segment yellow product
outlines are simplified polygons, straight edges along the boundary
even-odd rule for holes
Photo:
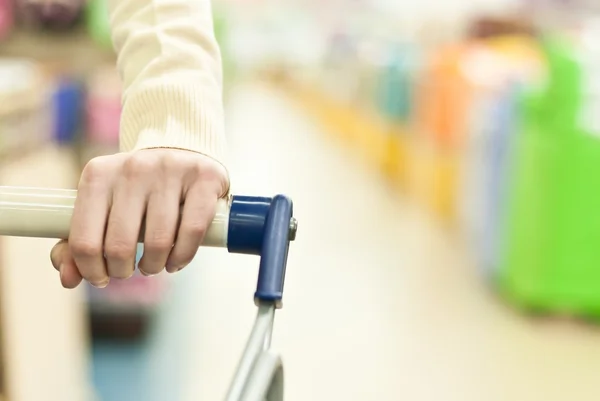
[[[506,36],[489,39],[487,42],[488,48],[498,51],[508,58],[516,61],[521,64],[524,62],[528,63],[532,63],[536,66],[542,65],[543,59],[538,41],[535,38],[522,36]]]
[[[454,222],[456,215],[455,195],[457,183],[458,158],[455,153],[447,152],[438,152],[433,159],[432,174],[433,185],[431,187],[431,192],[429,197],[433,203],[431,206],[436,216],[445,222],[450,223]]]
[[[424,137],[420,136],[413,136],[407,147],[410,157],[407,159],[411,166],[408,169],[408,175],[409,189],[415,198],[420,204],[426,205],[431,208],[433,204],[432,199],[432,178],[434,174],[434,150],[430,142],[426,141]]]
[[[398,186],[403,189],[407,187],[409,179],[409,156],[410,156],[408,144],[410,137],[404,133],[405,129],[398,125],[393,125],[389,130],[385,147],[385,152],[383,168],[384,173],[391,183]]]

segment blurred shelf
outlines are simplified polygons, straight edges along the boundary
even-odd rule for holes
[[[52,145],[49,141],[28,142],[24,142],[13,147],[6,148],[0,147],[0,167],[13,163],[17,161],[25,159],[31,155],[44,150]]]
[[[116,59],[115,53],[110,49],[102,48],[89,37],[84,27],[77,27],[65,32],[51,32],[39,30],[18,29],[13,32],[10,37],[0,44],[0,57],[8,57],[31,58],[52,65],[56,65],[78,74],[86,74],[93,70],[99,65],[110,63],[115,63]]]

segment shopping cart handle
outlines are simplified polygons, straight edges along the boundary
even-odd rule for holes
[[[293,205],[291,199],[281,194],[272,198],[247,196],[233,196],[219,202],[216,215],[206,234],[203,246],[226,247],[230,253],[250,254],[260,256],[260,265],[255,300],[262,302],[273,302],[280,307],[282,299],[289,243],[295,239],[297,223],[293,216]],[[44,238],[67,239],[77,192],[73,190],[48,189],[0,186],[0,236],[12,236]],[[144,239],[142,230],[139,239]]]
[[[283,195],[278,195],[272,198],[266,198],[242,196],[232,196],[228,222],[228,232],[227,243],[229,252],[260,255],[260,261],[257,288],[255,294],[255,301],[274,303],[280,309],[283,293],[289,243],[294,240],[297,229],[297,223],[293,216],[293,204],[290,198]]]

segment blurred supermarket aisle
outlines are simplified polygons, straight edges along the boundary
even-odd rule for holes
[[[293,197],[301,227],[290,257],[285,304],[276,321],[275,346],[285,354],[288,400],[430,400],[465,401],[521,399],[530,400],[596,400],[600,387],[595,374],[600,368],[600,333],[578,325],[532,322],[503,307],[485,288],[462,249],[413,205],[391,195],[383,183],[355,160],[354,156],[326,140],[320,129],[271,88],[253,85],[237,89],[232,95],[229,124],[232,146],[232,173],[236,193],[258,194],[284,192]],[[186,356],[187,365],[180,367],[183,400],[219,399],[227,385],[255,314],[251,300],[256,277],[256,259],[209,250],[200,254],[194,266],[176,277],[179,304],[172,307],[188,325],[177,337],[170,336]]]
[[[278,313],[274,345],[282,351],[286,364],[288,400],[345,400],[494,401],[517,400],[530,401],[597,400],[600,386],[595,374],[600,370],[600,332],[579,324],[532,321],[503,306],[484,285],[460,244],[448,236],[417,206],[389,191],[376,171],[370,172],[352,154],[332,140],[275,89],[256,84],[236,87],[232,94],[228,116],[232,153],[232,172],[235,193],[260,194],[286,193],[294,198],[301,230],[291,252],[284,309]],[[103,401],[140,399],[189,401],[222,399],[256,312],[251,301],[256,277],[256,258],[228,255],[219,250],[203,250],[192,267],[173,277],[173,286],[148,343],[142,348],[95,347],[96,378]],[[18,316],[60,337],[64,328],[32,318],[39,305],[19,298]],[[51,241],[37,242],[41,247],[29,264],[45,266]],[[41,292],[56,276],[47,265],[37,288]],[[23,256],[32,242],[16,241],[8,248]],[[33,377],[42,367],[22,364],[23,377]],[[53,384],[46,383],[40,388],[63,387],[74,379],[68,376]],[[33,327],[22,324],[11,336],[22,335]],[[17,344],[40,353],[45,342],[33,348],[24,341]],[[59,322],[49,303],[42,312]],[[32,269],[13,269],[27,280]],[[53,164],[57,154],[51,153],[43,163]],[[63,344],[54,344],[57,354],[68,348]],[[67,296],[57,285],[49,289]],[[59,367],[52,359],[45,366]]]
[[[234,193],[263,195],[283,192],[294,198],[301,229],[291,251],[284,310],[277,314],[275,343],[286,359],[288,400],[558,401],[599,399],[600,341],[600,198],[593,191],[600,167],[599,85],[593,85],[598,70],[600,29],[587,1],[471,0],[408,3],[395,0],[337,1],[214,0],[215,32],[222,50]],[[258,262],[255,258],[227,255],[223,250],[202,250],[194,265],[177,275],[127,282],[93,293],[63,291],[47,261],[52,241],[19,238],[1,239],[0,316],[0,398],[15,401],[59,400],[104,401],[219,400],[225,391],[256,313],[252,300]],[[59,30],[13,13],[12,1],[0,1],[0,147],[0,185],[74,186],[79,169],[92,156],[117,150],[122,89],[114,65],[105,0],[72,3],[70,17]],[[157,313],[149,337],[134,344],[96,343],[98,329],[84,330],[90,310],[104,310],[104,319],[124,330],[115,319],[141,302]],[[579,323],[526,317],[523,309],[579,318]],[[90,342],[93,375],[100,399],[88,399]],[[238,83],[259,76],[270,79],[272,84]],[[160,284],[171,281],[164,303]],[[580,321],[596,318],[596,328],[587,327]],[[504,292],[497,297],[491,285]]]
[[[493,401],[516,400],[531,401],[596,400],[600,387],[595,375],[600,369],[600,332],[578,324],[532,321],[503,306],[484,285],[460,244],[443,231],[417,206],[391,193],[376,171],[368,171],[353,153],[335,143],[276,89],[256,84],[236,87],[232,93],[228,117],[232,154],[232,173],[235,193],[258,194],[287,193],[294,198],[301,230],[291,252],[284,309],[278,313],[274,345],[282,351],[286,364],[288,400],[346,400]],[[255,258],[229,255],[219,250],[203,250],[192,267],[173,277],[173,286],[148,343],[142,348],[96,347],[96,378],[103,401],[140,399],[189,401],[221,399],[233,371],[254,317],[252,298],[257,268]],[[20,298],[19,317],[32,316],[39,305]],[[52,241],[40,243],[41,248],[30,264],[43,264]],[[56,275],[50,268],[35,289],[41,291]],[[24,378],[41,372],[37,366],[22,366]],[[12,253],[23,255],[31,242],[23,240],[21,249],[11,245]],[[38,353],[45,343],[33,348],[23,341],[20,345]],[[58,320],[49,303],[43,313]],[[54,163],[54,153],[41,166]],[[57,353],[68,347],[55,344]],[[32,328],[22,325],[19,335]],[[31,317],[29,323],[46,324]],[[72,380],[70,376],[60,378],[66,383]],[[14,269],[14,273],[34,270]],[[65,293],[56,286],[51,291]]]

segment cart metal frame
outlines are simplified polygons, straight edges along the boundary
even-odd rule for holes
[[[276,310],[281,308],[288,254],[290,242],[296,240],[297,222],[293,215],[293,202],[283,194],[272,197],[232,196],[219,204],[217,213],[205,237],[203,246],[226,247],[230,253],[255,255],[260,257],[257,285],[254,297],[258,312],[244,351],[224,401],[284,401],[284,374],[282,358],[270,347]],[[41,238],[67,239],[75,200],[78,192],[71,190],[48,189],[0,186],[0,236],[15,236]]]

